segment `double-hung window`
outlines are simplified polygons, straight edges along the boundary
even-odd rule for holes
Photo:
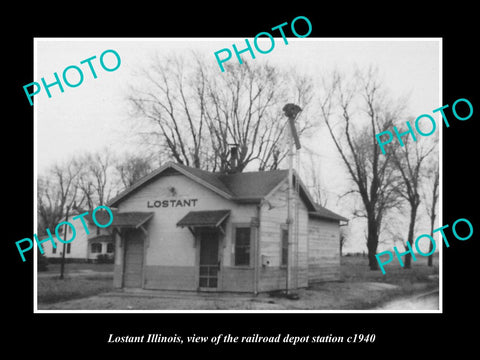
[[[249,266],[251,261],[251,230],[249,226],[236,226],[234,233],[235,237],[234,242],[234,266]]]

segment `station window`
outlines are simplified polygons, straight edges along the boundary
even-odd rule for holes
[[[237,266],[250,266],[251,235],[250,237],[251,232],[250,227],[235,227],[235,251],[234,264]]]

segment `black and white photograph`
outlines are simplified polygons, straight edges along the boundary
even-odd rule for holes
[[[432,111],[441,107],[441,39],[349,39],[293,38],[257,38],[254,45],[236,38],[200,39],[40,39],[36,40],[37,77],[45,73],[45,91],[35,95],[37,146],[37,233],[43,252],[36,250],[36,305],[38,311],[70,310],[117,311],[441,311],[439,279],[442,267],[438,228],[441,223],[440,133],[441,113]],[[211,54],[232,44],[246,50],[222,63]],[[53,84],[55,70],[63,74],[58,84]],[[62,242],[47,234],[57,229]],[[274,48],[267,56],[255,49]],[[63,81],[77,86],[59,88]],[[415,241],[420,234],[429,235]]]
[[[245,355],[249,357],[383,357],[387,356],[434,357],[446,353],[475,353],[476,331],[468,324],[475,319],[478,234],[476,158],[478,103],[474,10],[464,3],[424,7],[405,3],[379,7],[373,4],[279,3],[250,6],[245,3],[178,3],[180,10],[168,3],[70,4],[54,10],[53,4],[30,4],[21,11],[6,11],[4,58],[6,79],[3,153],[4,197],[4,282],[6,352],[25,357],[31,348],[36,357],[183,357],[183,352],[205,357]]]

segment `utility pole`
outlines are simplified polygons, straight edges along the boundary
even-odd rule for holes
[[[297,105],[289,103],[284,106],[283,110],[288,119],[289,123],[288,166],[289,166],[288,173],[288,184],[287,207],[287,221],[288,236],[287,249],[287,263],[286,286],[286,296],[290,295],[290,289],[291,291],[293,277],[292,268],[294,258],[292,248],[293,250],[294,238],[292,208],[295,200],[294,195],[293,172],[293,160],[294,154],[293,147],[294,141],[297,150],[301,148],[294,121],[297,115],[302,109]]]
[[[288,147],[289,151],[288,156],[288,163],[289,167],[288,178],[287,208],[287,233],[288,237],[287,244],[287,263],[286,286],[286,294],[289,295],[290,289],[292,282],[292,271],[291,266],[293,262],[292,246],[293,234],[293,225],[292,227],[293,219],[292,215],[293,195],[293,137],[290,128],[289,130],[290,135]]]
[[[65,242],[61,242],[63,243],[62,250],[62,254],[60,270],[60,274],[59,278],[64,280],[64,276],[65,258],[66,246]],[[67,233],[67,227],[66,223],[63,227],[64,231],[63,232],[64,241],[66,239]],[[65,222],[68,222],[69,216],[69,208],[67,208]]]

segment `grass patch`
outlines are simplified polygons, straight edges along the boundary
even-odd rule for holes
[[[66,274],[73,272],[76,272],[84,270],[90,270],[100,272],[112,272],[114,268],[114,264],[107,264],[85,263],[66,263],[64,269]],[[60,274],[60,267],[61,267],[60,263],[49,263],[47,271],[41,272],[41,274]]]
[[[426,258],[418,258],[416,262],[412,262],[411,268],[407,269],[401,266],[397,261],[393,261],[385,266],[385,275],[379,270],[370,270],[367,257],[355,256],[342,257],[341,264],[342,280],[350,284],[361,283],[383,283],[398,286],[381,292],[372,291],[368,291],[362,296],[356,296],[356,300],[352,299],[352,304],[346,305],[353,309],[367,309],[381,305],[393,299],[405,297],[416,294],[433,290],[438,288],[439,262],[438,253],[433,258],[433,267],[428,267]]]
[[[416,262],[412,262],[412,267],[408,269],[401,267],[398,261],[393,261],[385,266],[385,275],[379,270],[369,270],[368,261],[367,257],[357,256],[347,256],[341,258],[341,276],[343,281],[354,282],[384,282],[402,287],[421,282],[428,282],[432,281],[430,275],[439,275],[438,260],[438,256],[433,257],[433,267],[428,267],[426,258],[419,258]]]
[[[429,268],[426,258],[419,258],[416,262],[412,262],[412,267],[408,269],[402,268],[398,262],[392,262],[385,267],[386,275],[379,270],[371,271],[368,265],[368,258],[361,256],[343,256],[341,260],[341,281],[312,283],[303,297],[308,301],[304,304],[304,308],[310,308],[348,310],[362,310],[375,308],[392,300],[430,291],[438,288],[438,256],[434,257],[433,266]]]
[[[57,277],[39,277],[37,283],[37,300],[39,304],[46,304],[75,299],[92,296],[104,292],[109,291],[113,289],[113,279],[109,276],[74,276],[61,279]]]

